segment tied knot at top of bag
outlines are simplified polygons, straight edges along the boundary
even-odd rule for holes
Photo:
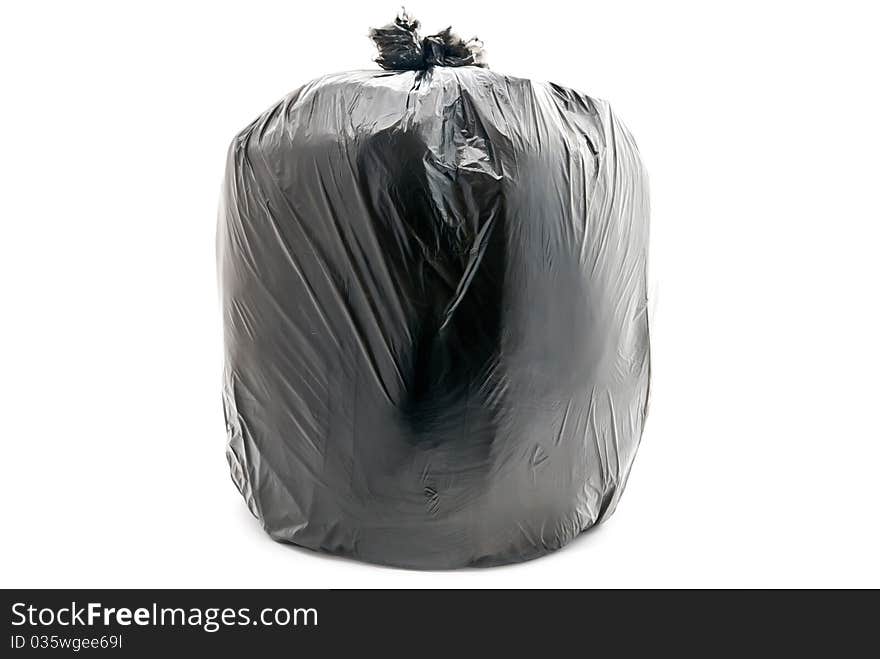
[[[484,54],[482,42],[475,38],[466,41],[453,33],[450,26],[436,34],[421,38],[418,33],[419,21],[409,16],[403,11],[392,23],[383,27],[370,29],[369,35],[379,50],[379,54],[375,61],[385,70],[424,70],[434,66],[454,67],[465,66],[488,67],[483,58]]]

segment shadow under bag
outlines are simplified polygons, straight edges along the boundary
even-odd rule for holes
[[[649,378],[649,347],[646,290],[649,209],[646,176],[633,139],[605,102],[559,86],[505,76],[485,69],[477,42],[464,42],[448,30],[420,39],[416,23],[405,16],[371,34],[380,47],[380,69],[328,75],[305,85],[274,105],[237,136],[230,147],[219,218],[218,255],[225,343],[224,397],[231,477],[265,530],[276,540],[377,563],[428,569],[519,562],[556,550],[613,513],[630,472],[645,420]]]

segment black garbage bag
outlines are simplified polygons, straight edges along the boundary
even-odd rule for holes
[[[448,30],[422,39],[416,22],[403,15],[392,25],[372,31],[383,69],[328,75],[303,86],[275,104],[235,137],[230,147],[219,219],[218,253],[225,340],[224,402],[231,474],[252,512],[274,539],[372,562],[417,568],[447,568],[523,561],[553,551],[612,514],[627,480],[645,420],[649,375],[646,269],[649,211],[646,178],[634,141],[606,103],[564,87],[505,76],[484,68],[478,41],[464,42]]]

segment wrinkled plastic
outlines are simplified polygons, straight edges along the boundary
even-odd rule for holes
[[[558,548],[613,513],[627,480],[645,420],[649,375],[646,267],[649,211],[646,178],[634,141],[606,103],[563,87],[504,76],[476,66],[428,66],[398,71],[359,71],[325,76],[298,89],[265,112],[235,138],[230,148],[219,219],[218,252],[225,341],[224,401],[231,475],[251,510],[274,539],[368,561],[417,568],[445,568],[524,561]]]

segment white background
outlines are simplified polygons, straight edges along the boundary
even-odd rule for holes
[[[554,81],[611,101],[639,143],[652,183],[651,312],[654,366],[651,408],[644,440],[619,510],[607,524],[547,558],[512,567],[436,573],[389,570],[272,543],[250,516],[228,476],[220,394],[222,349],[214,260],[216,210],[227,145],[235,133],[286,92],[323,73],[375,66],[366,28],[387,23],[397,11],[395,2],[242,2],[21,2],[2,5],[0,209],[2,518],[1,587],[227,587],[880,586],[878,379],[878,168],[880,112],[876,11],[870,2],[560,2],[412,1],[407,7],[430,30],[449,24],[485,40],[494,71]]]

